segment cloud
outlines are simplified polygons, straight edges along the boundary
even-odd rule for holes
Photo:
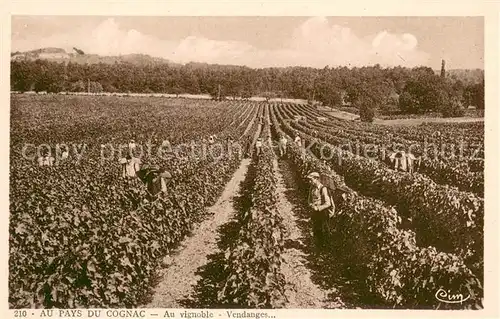
[[[371,65],[379,63],[384,66],[391,66],[398,65],[411,66],[420,65],[427,62],[429,55],[417,49],[418,42],[415,36],[408,34],[392,34],[386,31],[382,31],[377,34],[365,37],[359,37],[348,28],[336,25],[330,25],[326,19],[321,17],[309,19],[304,23],[295,31],[291,47],[303,57],[304,62],[308,59],[316,61],[315,66],[321,67],[321,64],[326,65],[350,65],[354,66]]]
[[[75,46],[87,52],[105,55],[114,55],[136,53],[142,53],[169,59],[175,62],[185,63],[191,61],[226,64],[239,64],[253,67],[286,66],[294,65],[318,67],[343,65],[356,66],[379,64],[383,66],[401,65],[410,67],[424,64],[429,60],[429,55],[419,50],[417,38],[411,34],[393,34],[383,30],[367,37],[359,37],[349,28],[337,25],[331,25],[325,17],[315,17],[307,20],[294,30],[291,39],[283,44],[283,49],[275,50],[262,50],[242,41],[225,41],[189,36],[179,41],[166,41],[133,29],[123,30],[112,17],[106,20],[90,31],[86,26],[72,32],[65,32],[42,38],[13,39],[13,50],[26,50],[49,46],[70,49]]]
[[[182,40],[175,48],[173,54],[181,62],[198,61],[212,63],[227,63],[241,61],[239,58],[250,54],[256,50],[253,47],[247,43],[234,41],[218,41],[191,36]]]

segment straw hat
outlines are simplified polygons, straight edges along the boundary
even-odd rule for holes
[[[162,178],[171,179],[172,177],[171,173],[167,171],[163,168],[162,167],[159,171]]]
[[[319,173],[315,172],[311,172],[311,173],[307,175],[308,180],[309,179],[318,178],[320,177]]]

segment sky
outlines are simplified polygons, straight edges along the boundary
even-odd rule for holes
[[[205,17],[131,17],[117,16],[113,17],[99,16],[12,16],[12,51],[24,51],[46,47],[60,47],[70,52],[74,46],[86,52],[103,55],[114,55],[140,53],[165,58],[177,63],[198,62],[243,65],[254,67],[308,66],[322,68],[326,66],[364,66],[378,64],[384,67],[401,66],[411,67],[424,65],[438,70],[441,66],[441,60],[445,58],[447,69],[484,69],[484,19],[480,17]]]

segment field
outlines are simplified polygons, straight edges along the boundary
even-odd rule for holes
[[[483,308],[484,123],[433,123],[415,126],[387,126],[342,120],[304,104],[248,101],[217,101],[150,97],[81,96],[11,94],[10,207],[9,242],[9,307],[14,308],[116,308],[120,307],[203,308],[317,308],[478,309]],[[336,213],[329,221],[331,232],[326,250],[317,250],[311,234],[311,211],[307,206],[308,186],[306,176],[312,171],[327,172],[349,189],[345,199],[335,198]],[[142,183],[121,178],[118,158],[131,138],[140,146],[142,162],[164,166],[174,177],[167,194],[151,202]],[[423,159],[417,173],[394,171],[386,159],[387,151],[394,145],[410,149]],[[49,148],[57,162],[51,167],[37,167],[36,151]],[[279,157],[275,141],[283,134],[289,139],[286,157]],[[61,160],[59,145],[69,145],[70,159]],[[256,154],[254,146],[258,136],[264,139],[263,151]],[[159,143],[168,138],[173,148],[160,152]],[[302,147],[292,143],[297,134],[303,139]],[[207,143],[207,137],[216,134],[216,144]],[[461,293],[463,301],[455,302]]]
[[[407,114],[395,116],[377,116],[372,123],[376,124],[393,126],[406,125],[419,125],[425,123],[459,123],[480,122],[484,122],[484,110],[471,110],[466,112],[466,116],[453,118],[444,118],[439,116],[439,114],[424,114],[416,116],[417,115],[412,116]],[[323,107],[318,110],[323,111],[327,114],[339,119],[350,120],[355,120],[359,119],[359,110],[352,108],[335,109],[333,108]]]

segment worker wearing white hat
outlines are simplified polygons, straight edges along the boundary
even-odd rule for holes
[[[329,212],[333,203],[327,188],[320,182],[320,174],[317,172],[311,172],[307,177],[311,184],[308,199],[308,203],[313,212],[311,218],[312,222],[313,234],[317,248],[322,249],[326,248],[328,235],[330,231],[329,226]]]

